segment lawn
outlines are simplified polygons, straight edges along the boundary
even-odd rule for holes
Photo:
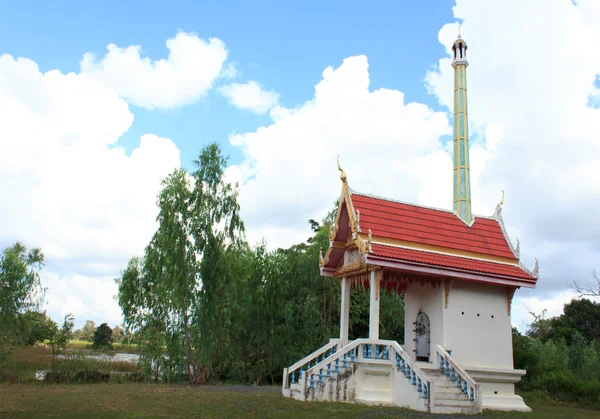
[[[31,384],[27,385],[0,384],[0,417],[15,418],[48,417],[79,418],[185,418],[192,417],[215,418],[245,417],[268,418],[363,418],[367,417],[428,418],[451,417],[447,415],[436,416],[395,408],[371,407],[353,404],[321,402],[300,402],[282,397],[278,387],[196,386],[148,384],[112,384],[56,385]],[[599,418],[599,412],[565,405],[545,405],[530,403],[534,413],[525,414],[496,412],[485,412],[477,417],[494,418],[525,418],[529,419],[580,418]],[[462,416],[450,416],[457,419]]]

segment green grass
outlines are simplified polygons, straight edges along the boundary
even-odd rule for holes
[[[260,387],[256,388],[216,386],[176,386],[143,384],[30,385],[0,384],[0,417],[17,418],[44,417],[81,418],[183,418],[192,417],[215,418],[245,417],[268,418],[360,418],[364,417],[431,418],[449,417],[447,415],[437,416],[396,408],[369,407],[364,405],[322,402],[300,402],[282,397],[279,388]],[[534,413],[486,412],[477,417],[492,418],[520,418],[535,419],[576,418],[599,418],[599,412],[566,405],[546,405],[529,402]]]

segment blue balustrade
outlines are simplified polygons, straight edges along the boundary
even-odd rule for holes
[[[335,360],[335,372],[338,373],[339,371],[339,358]]]
[[[449,376],[450,374],[450,369],[448,361],[446,361],[446,375]]]
[[[322,384],[323,373],[323,369],[321,368],[319,371],[319,384]]]
[[[451,381],[454,382],[455,380],[455,371],[454,367],[452,367],[451,372]]]
[[[346,368],[347,366],[347,354],[344,354],[343,359],[343,368]]]
[[[331,375],[331,364],[330,362],[327,366],[327,377],[329,378]]]
[[[299,380],[303,379],[302,378],[302,371],[303,373],[302,365],[299,369]]]
[[[457,376],[457,387],[461,388],[462,387],[461,382],[461,377],[459,373]]]
[[[355,362],[355,355],[353,350],[351,353],[351,364],[354,364]]]
[[[400,356],[397,352],[396,354],[396,366],[397,368],[400,367]]]
[[[467,394],[468,390],[467,389],[467,383],[468,382],[464,381],[464,385],[463,392],[465,394]]]
[[[406,373],[405,367],[405,363],[404,359],[401,359],[401,371],[404,373]]]
[[[473,401],[474,401],[474,391],[473,387],[470,387],[470,400]]]
[[[426,385],[424,385],[424,390],[423,395],[424,393],[424,398],[427,398],[428,396],[428,386]]]
[[[385,346],[384,349],[384,359],[390,359],[389,351],[389,347],[387,346]]]
[[[418,378],[418,387],[417,391],[420,392],[422,392],[422,383],[421,378]]]
[[[416,386],[416,375],[413,369],[412,374],[412,385],[415,386]]]
[[[440,357],[440,367],[443,373],[444,369],[444,358],[441,354]]]
[[[409,380],[411,377],[411,370],[409,366],[407,369],[406,367],[406,375]]]
[[[310,383],[310,388],[313,389],[314,389],[314,374],[315,373],[311,374]]]
[[[296,383],[295,378],[295,373],[294,371],[291,375],[291,383],[294,384]]]

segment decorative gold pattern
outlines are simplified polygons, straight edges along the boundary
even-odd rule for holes
[[[448,305],[450,292],[454,282],[454,280],[446,279],[445,282],[445,309],[447,309]]]
[[[341,167],[339,161],[339,154],[337,157],[337,161],[338,169],[340,172],[340,178],[345,185],[347,181],[347,177],[344,171]]]
[[[512,300],[516,291],[517,287],[508,287],[507,290],[507,312],[509,317],[511,314],[511,310]]]
[[[380,269],[380,270],[375,271],[375,280],[376,290],[375,299],[378,300],[380,295],[380,291],[381,283],[383,276],[383,270]]]

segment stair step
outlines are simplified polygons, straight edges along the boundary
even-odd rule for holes
[[[466,398],[466,394],[462,392],[459,388],[455,387],[435,387],[436,394],[461,394],[465,396]]]
[[[440,400],[439,404],[436,398],[435,405],[437,407],[470,407],[474,406],[474,402],[473,402],[469,400]]]
[[[470,401],[468,397],[466,395],[462,394],[458,394],[442,393],[436,392],[435,396],[435,400],[461,401]]]

